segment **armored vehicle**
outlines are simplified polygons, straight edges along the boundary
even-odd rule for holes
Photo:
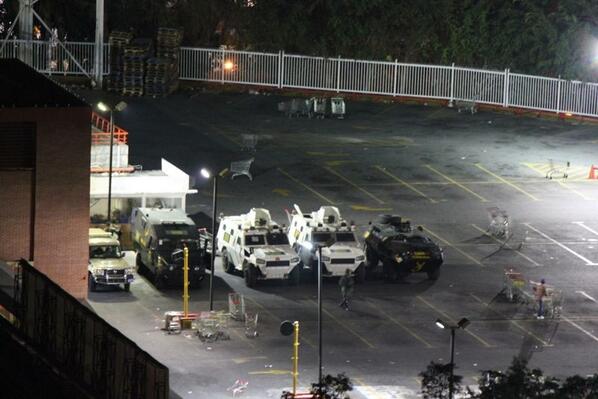
[[[429,280],[436,280],[439,276],[441,266],[443,262],[443,250],[428,237],[419,225],[417,229],[412,229],[410,222],[403,220],[400,216],[392,215],[383,215],[378,222],[371,224],[365,235],[365,248],[368,270],[373,271],[381,261],[383,268],[383,275],[390,280],[402,279],[411,273],[427,273]]]
[[[322,256],[322,274],[327,277],[340,276],[344,275],[347,269],[351,270],[359,282],[364,281],[366,272],[364,262],[365,258],[362,246],[356,238],[353,226],[346,222],[341,216],[337,207],[331,206],[321,206],[317,211],[303,214],[298,205],[294,205],[294,211],[288,213],[290,224],[288,231],[288,239],[306,267],[311,268],[312,271],[317,272],[318,259],[317,248],[321,246]]]
[[[197,287],[204,278],[207,253],[206,249],[200,244],[199,233],[195,224],[182,209],[166,208],[134,208],[131,217],[131,231],[133,243],[136,252],[136,266],[141,269],[146,268],[151,274],[156,288],[161,288],[167,284],[182,284],[183,278],[183,250],[186,246],[189,251],[189,282],[192,287]]]
[[[98,285],[123,285],[125,291],[129,291],[131,282],[134,280],[133,270],[124,259],[125,253],[121,251],[120,243],[115,233],[105,231],[99,228],[89,228],[89,251],[88,274],[88,285],[90,291],[96,291]]]
[[[222,263],[225,270],[229,273],[238,272],[243,273],[247,287],[253,287],[258,279],[287,279],[296,285],[300,281],[301,267],[299,258],[290,245],[287,236],[280,226],[272,219],[268,210],[261,208],[252,208],[248,213],[236,216],[226,216],[221,218],[217,238],[218,249],[222,255]]]

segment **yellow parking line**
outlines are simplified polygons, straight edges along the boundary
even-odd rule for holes
[[[246,296],[244,297],[253,303],[265,313],[269,315],[276,320],[281,320],[280,317],[279,317],[270,311],[251,297]],[[307,339],[303,336],[301,336],[301,341],[303,341],[309,345],[310,347],[314,348],[316,347],[311,341]]]
[[[375,348],[375,346],[346,324],[336,317],[334,315],[324,308],[322,308],[322,311],[327,314],[330,318],[350,332],[358,338],[369,347],[373,349]],[[310,303],[311,301],[317,308],[318,304],[315,301],[310,299]]]
[[[517,321],[510,319],[508,321],[518,328],[541,343],[544,346],[549,346],[551,347],[555,345],[550,344],[527,329],[519,324]],[[470,293],[469,295],[482,305],[494,313],[506,319],[508,319],[505,315],[500,312],[496,310],[491,308],[488,303],[485,302],[475,295]]]
[[[504,242],[489,234],[484,230],[478,226],[474,224],[471,224],[472,227],[481,232],[495,241],[501,245],[503,245],[509,249],[514,251],[517,254],[527,260],[531,263],[536,266],[540,266],[540,264],[539,264],[529,257],[518,250],[510,247]]]
[[[437,203],[439,202],[431,198],[421,191],[412,185],[389,172],[385,169],[378,165],[376,165],[375,168],[402,185],[408,188],[426,199],[433,203]]]
[[[279,167],[280,168],[277,168],[281,173],[290,179],[294,182],[300,185],[312,193],[319,198],[331,205],[335,205],[335,203],[326,197],[297,179],[286,172],[286,171]]]
[[[471,260],[476,264],[480,266],[484,266],[481,262],[462,250],[456,246],[452,244],[445,239],[441,237],[437,234],[432,231],[427,227],[423,226],[425,230],[426,231],[443,243],[448,246],[460,253],[467,258]]]
[[[553,180],[549,180],[557,183],[564,188],[578,195],[584,199],[587,200],[592,200],[592,198],[588,197],[584,194],[578,191],[559,180]],[[536,167],[532,165],[527,163],[523,163],[525,166],[533,170],[542,175],[546,175],[541,170]]]
[[[385,395],[381,395],[383,394],[378,393],[374,387],[366,384],[361,378],[354,378],[354,381],[358,383],[360,387],[359,391],[367,397],[367,399],[385,399],[388,397]]]
[[[508,185],[524,194],[533,200],[538,201],[539,199],[533,195],[524,190],[518,186],[514,184],[500,176],[492,172],[480,164],[478,163],[473,164],[479,169],[490,175],[495,178]]]
[[[418,295],[417,298],[426,305],[435,311],[453,324],[457,324],[456,320],[452,319],[448,314],[439,309],[429,302],[422,297]],[[484,347],[489,348],[494,347],[482,338],[468,329],[463,330],[483,345]]]
[[[324,167],[327,171],[333,174],[357,189],[370,197],[380,204],[385,204],[385,202],[381,200],[374,195],[363,188],[354,183],[333,169],[329,167]]]
[[[370,306],[374,308],[391,321],[400,327],[428,348],[433,348],[433,346],[423,338],[414,332],[409,328],[401,322],[396,319],[381,309],[377,307],[370,301],[366,301]]]
[[[448,181],[474,196],[481,200],[483,202],[487,202],[489,201],[480,195],[474,192],[462,184],[458,182],[450,177],[446,175],[429,165],[425,165],[425,167],[442,177]]]
[[[256,347],[254,343],[249,339],[245,336],[244,336],[235,329],[231,329],[229,330],[238,337],[242,341],[246,341],[244,342],[248,343],[251,348],[256,349]]]
[[[565,320],[565,321],[585,334],[594,340],[598,342],[598,337],[597,337],[593,334],[590,332],[586,330],[570,319],[564,316],[561,317]]]

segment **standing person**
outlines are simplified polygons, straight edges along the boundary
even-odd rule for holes
[[[342,302],[338,305],[346,310],[350,310],[349,307],[349,302],[352,296],[354,288],[354,279],[350,269],[346,269],[345,274],[341,277],[339,281],[339,285],[341,288]]]
[[[544,319],[544,314],[543,299],[547,294],[545,283],[545,279],[541,279],[540,283],[529,281],[534,285],[533,289],[534,293],[534,297],[537,302],[538,307],[537,318],[540,319]]]

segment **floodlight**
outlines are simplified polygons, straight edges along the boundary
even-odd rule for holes
[[[462,318],[457,324],[458,327],[462,329],[465,329],[470,323],[470,321],[466,318]]]
[[[437,327],[442,328],[440,329],[445,329],[447,327],[445,321],[444,323],[441,319],[437,319],[435,323]]]
[[[123,111],[127,106],[127,103],[123,101],[118,102],[114,108],[114,109],[119,112]]]
[[[109,106],[106,104],[102,102],[98,102],[97,104],[97,108],[102,112],[107,112],[111,110]]]
[[[208,179],[212,176],[211,175],[210,171],[204,168],[203,167],[200,171],[201,176],[202,176],[207,179]]]

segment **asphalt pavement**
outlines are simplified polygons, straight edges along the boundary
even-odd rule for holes
[[[127,98],[130,107],[115,116],[118,125],[129,131],[130,163],[157,169],[161,156],[188,172],[199,193],[188,197],[188,212],[211,212],[211,186],[197,174],[201,166],[221,170],[232,162],[253,158],[253,180],[222,178],[217,211],[230,215],[243,213],[254,207],[267,207],[279,223],[286,223],[285,210],[297,204],[306,212],[324,205],[336,205],[346,219],[356,222],[359,236],[378,214],[397,213],[420,225],[444,249],[445,261],[438,282],[415,274],[402,283],[390,284],[376,278],[357,286],[350,312],[340,308],[337,280],[324,284],[324,373],[346,373],[355,383],[354,398],[412,398],[419,389],[418,375],[430,361],[449,362],[449,333],[434,326],[437,317],[452,323],[466,316],[472,324],[456,334],[456,364],[465,384],[474,386],[482,369],[506,369],[515,355],[553,376],[595,373],[595,359],[598,354],[598,290],[595,283],[598,263],[598,180],[588,179],[592,164],[598,165],[596,125],[567,120],[545,119],[482,110],[471,116],[446,107],[348,101],[346,119],[288,118],[277,112],[277,103],[289,98],[268,94],[220,93],[197,90],[180,93],[165,99]],[[259,313],[258,337],[247,338],[243,322],[229,321],[229,340],[203,343],[190,332],[169,336],[162,331],[164,311],[182,308],[180,289],[157,291],[142,275],[132,284],[130,293],[112,290],[90,294],[89,303],[102,316],[170,368],[172,391],[183,398],[230,398],[235,380],[249,382],[243,398],[276,397],[291,384],[292,341],[277,331],[282,320],[299,320],[301,328],[300,384],[304,389],[317,378],[316,284],[306,281],[296,288],[279,281],[267,281],[250,290],[239,276],[225,274],[218,264],[215,280],[215,310],[228,310],[228,292],[243,293],[248,311]],[[564,296],[561,317],[536,320],[529,305],[509,302],[502,293],[505,268],[516,268],[527,281],[544,279]],[[500,207],[510,215],[512,234],[508,242],[486,234],[489,224],[488,208]],[[206,284],[191,293],[191,311],[208,310],[208,292]],[[244,148],[244,135],[258,135],[255,153]],[[91,102],[107,95],[95,92],[81,92]]]

